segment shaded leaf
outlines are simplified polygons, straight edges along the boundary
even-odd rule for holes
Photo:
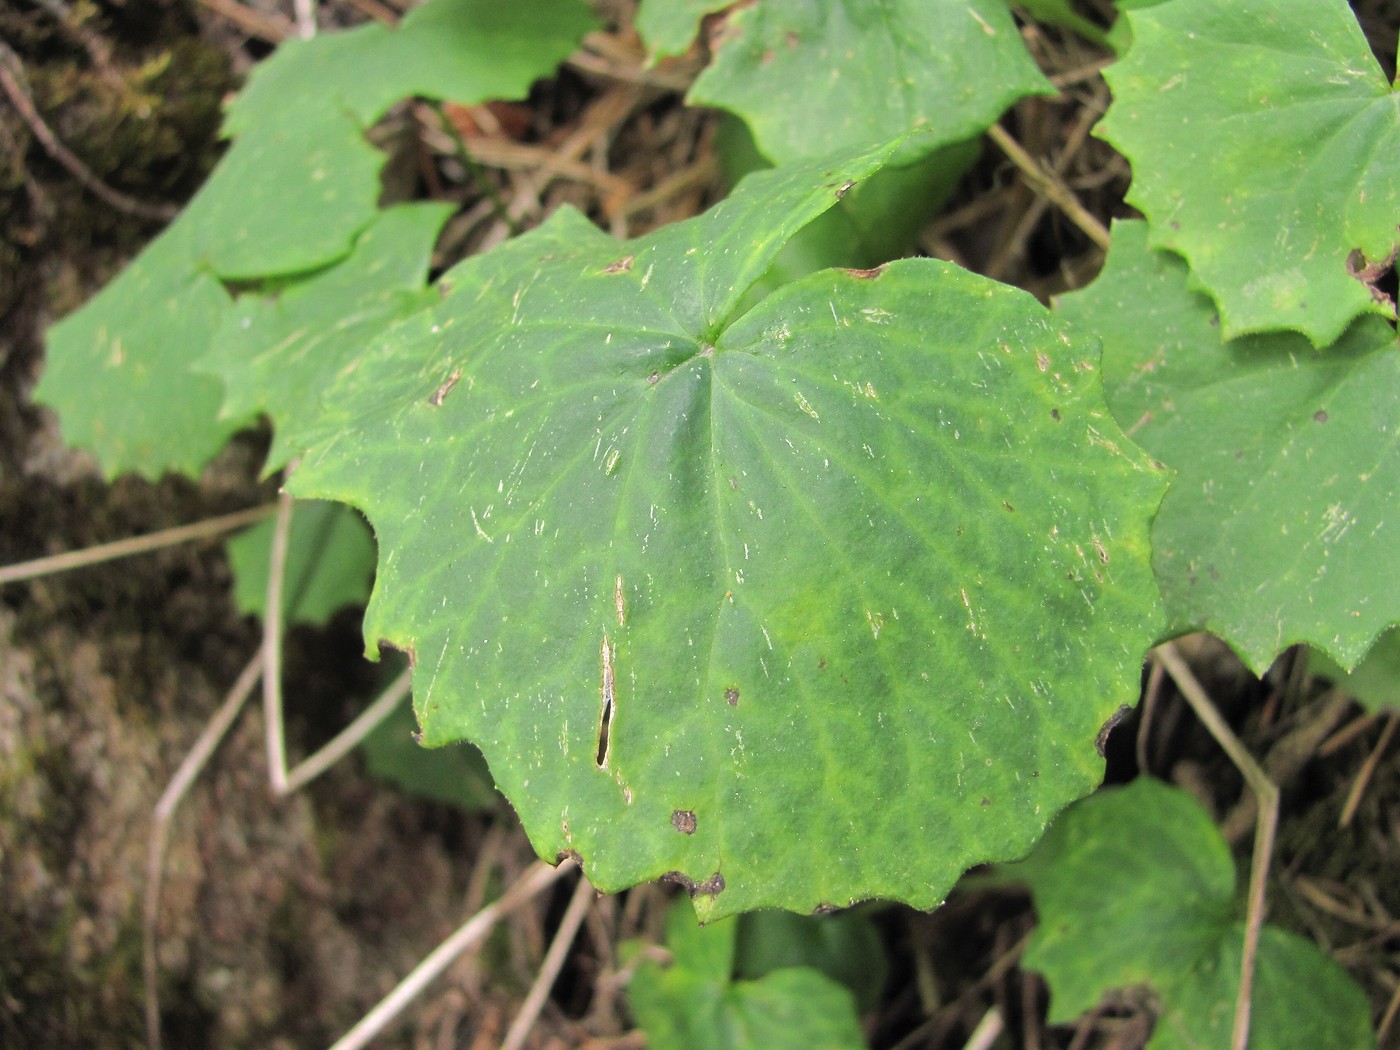
[[[360,743],[369,772],[409,794],[473,811],[488,810],[498,806],[499,800],[484,759],[476,748],[468,744],[430,750],[421,747],[415,740],[415,722],[410,706],[405,702]]]
[[[292,512],[283,585],[283,618],[286,625],[306,624],[325,625],[339,609],[367,602],[374,572],[376,553],[374,541],[363,518],[349,506],[325,501],[298,501]],[[266,613],[270,558],[275,521],[269,518],[228,541],[227,547],[234,581],[233,601],[241,613],[262,616]]]
[[[1345,666],[1355,665],[1383,629],[1400,619],[1400,555],[1385,528],[1400,495],[1399,419],[1400,361],[1393,330],[1377,317],[1356,323],[1337,344],[1318,353],[1298,334],[1243,337],[1223,344],[1210,300],[1189,290],[1186,266],[1176,255],[1149,250],[1143,223],[1116,223],[1109,259],[1101,276],[1085,290],[1062,298],[1059,313],[1097,332],[1104,342],[1104,382],[1112,412],[1135,440],[1178,472],[1153,528],[1153,560],[1174,632],[1209,629],[1233,645],[1258,675],[1287,647],[1302,641],[1324,649]]]
[[[685,52],[696,36],[701,20],[705,15],[729,6],[734,0],[643,0],[637,13],[635,22],[636,28],[646,43],[649,53],[652,57],[677,54]]]
[[[853,991],[860,1011],[876,1009],[890,967],[880,932],[865,910],[853,909],[826,915],[802,915],[776,910],[751,912],[740,917],[734,964],[735,976],[752,981],[784,968],[809,967]]]
[[[1383,633],[1368,653],[1349,673],[1321,651],[1310,652],[1308,668],[1311,673],[1329,679],[1352,695],[1370,710],[1377,711],[1386,708],[1400,708],[1400,629],[1392,629]]]
[[[673,957],[668,964],[644,959],[637,967],[628,988],[629,1003],[651,1050],[858,1050],[865,1046],[850,990],[816,970],[804,967],[777,969],[756,980],[731,980],[738,921],[731,920],[698,927],[684,901],[671,906],[667,919],[667,946]],[[629,957],[637,956],[639,945],[624,946]]]
[[[1395,313],[1349,272],[1349,255],[1357,249],[1371,262],[1388,258],[1397,244],[1400,196],[1400,107],[1345,0],[1250,0],[1222,5],[1212,0],[1179,0],[1127,12],[1135,42],[1123,60],[1104,71],[1115,96],[1101,133],[1133,162],[1133,180],[1128,199],[1148,217],[1151,246],[1181,252],[1190,263],[1193,281],[1219,305],[1224,335],[1297,328],[1319,347],[1334,342],[1361,313]]]
[[[577,852],[603,890],[676,872],[707,917],[778,904],[799,911],[881,895],[932,905],[969,864],[1023,853],[1052,814],[1102,776],[1092,739],[1105,717],[1136,694],[1141,656],[1160,629],[1148,559],[1147,526],[1165,482],[1120,434],[1102,402],[1093,346],[1068,337],[1030,296],[930,260],[905,260],[878,272],[823,271],[786,287],[737,319],[732,312],[790,235],[886,160],[898,141],[852,158],[756,173],[705,216],[620,244],[570,214],[457,268],[455,290],[434,313],[402,324],[328,395],[338,431],[309,453],[289,484],[300,493],[338,498],[365,509],[380,541],[381,564],[365,632],[414,654],[416,705],[427,744],[474,739],[542,856]]]
[[[1051,988],[1049,1023],[1066,1023],[1095,1006],[1107,991],[1147,985],[1161,1005],[1148,1050],[1189,1050],[1229,1046],[1239,979],[1244,928],[1234,917],[1236,875],[1228,847],[1204,810],[1185,792],[1144,777],[1122,788],[1104,790],[1061,813],[1027,861],[1002,868],[1002,877],[1030,883],[1039,920],[1023,959],[1024,966],[1044,973]],[[1260,941],[1252,1001],[1250,1047],[1259,1050],[1290,1050],[1302,1046],[1357,1050],[1375,1046],[1364,992],[1334,961],[1306,939],[1266,926]]]
[[[768,0],[764,3],[737,7],[729,13],[712,64],[702,72],[688,95],[688,102],[729,109],[747,122],[761,151],[775,163],[824,154],[838,148],[854,148],[919,126],[931,133],[909,141],[903,160],[979,135],[1020,97],[1054,92],[1028,54],[1003,0],[899,0],[873,5],[863,0]]]

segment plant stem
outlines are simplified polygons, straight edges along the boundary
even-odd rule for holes
[[[580,874],[579,881],[554,938],[526,998],[501,1045],[501,1050],[520,1050],[543,1005],[579,929],[597,894],[586,877]]]
[[[330,1050],[361,1050],[388,1024],[434,979],[465,951],[484,937],[501,917],[542,891],[575,866],[573,861],[565,860],[556,868],[538,860],[496,901],[484,907],[425,958],[383,999],[348,1032],[332,1046]]]
[[[294,498],[284,491],[279,498],[276,520],[269,557],[268,582],[263,621],[263,689],[265,733],[269,780],[275,794],[280,797],[288,792],[281,686],[281,645],[283,614],[283,591]]]
[[[1155,649],[1155,657],[1167,671],[1193,710],[1242,775],[1258,800],[1255,837],[1250,874],[1240,978],[1230,1050],[1247,1050],[1253,985],[1260,933],[1263,925],[1266,883],[1279,816],[1279,791],[1228,725],[1172,643],[1167,643]]]
[[[173,546],[180,543],[217,536],[243,527],[266,517],[276,509],[276,503],[262,506],[182,526],[175,527],[148,534],[14,564],[0,568],[0,585],[27,580]]]

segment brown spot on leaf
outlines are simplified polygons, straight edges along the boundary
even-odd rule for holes
[[[1313,418],[1316,422],[1323,423],[1328,422],[1328,413],[1324,410],[1318,410],[1313,416]]]
[[[878,278],[884,271],[886,267],[883,263],[882,265],[869,269],[845,268],[845,272],[849,275],[857,279],[866,280],[872,280]]]
[[[724,690],[724,697],[727,703],[731,706],[737,706],[740,698],[740,693],[737,688],[731,687]]]
[[[605,275],[609,275],[627,272],[631,269],[634,259],[632,254],[606,265],[600,272]]]
[[[677,883],[683,887],[691,898],[698,896],[716,896],[725,889],[725,878],[718,871],[702,882],[698,883],[679,871],[671,871],[662,876],[663,880]]]
[[[1016,512],[1014,506],[1007,501],[1003,500],[1002,503],[1003,508],[1008,512],[1012,513]]]
[[[672,813],[671,822],[674,829],[686,835],[694,834],[697,827],[696,817],[694,811],[682,810],[677,810]]]
[[[449,391],[456,385],[461,376],[461,372],[458,368],[452,372],[442,384],[438,387],[430,398],[429,403],[435,407],[440,407]]]
[[[1061,420],[1061,414],[1058,408],[1052,408],[1050,414],[1052,419],[1057,422]]]

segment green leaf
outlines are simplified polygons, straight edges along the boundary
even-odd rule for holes
[[[739,917],[739,930],[735,953],[734,972],[741,979],[756,980],[787,967],[811,967],[855,993],[858,1009],[863,1011],[877,1008],[889,968],[884,943],[870,916],[858,908],[827,915],[801,915],[775,910],[751,912]]]
[[[283,588],[283,618],[286,625],[307,624],[324,625],[339,609],[367,602],[374,571],[376,552],[373,539],[361,515],[343,504],[319,501],[298,501],[294,507],[289,536]],[[268,519],[228,541],[227,547],[234,580],[233,599],[241,613],[265,616],[267,606],[268,568],[275,521]]]
[[[1382,634],[1370,651],[1349,673],[1320,650],[1310,651],[1308,668],[1314,674],[1329,679],[1352,695],[1370,710],[1377,711],[1386,708],[1400,708],[1400,630],[1392,629]]]
[[[932,133],[909,141],[907,152],[921,154],[980,135],[1007,108],[1025,95],[1054,93],[1028,54],[1003,0],[892,0],[875,6],[863,0],[771,0],[731,10],[713,61],[692,86],[687,101],[728,109],[746,120],[763,154],[777,163],[860,146],[919,126]]]
[[[1350,322],[1364,313],[1395,314],[1349,271],[1349,254],[1358,249],[1370,261],[1384,260],[1396,249],[1400,202],[1400,107],[1345,0],[1248,0],[1224,5],[1213,0],[1177,0],[1128,13],[1135,42],[1123,60],[1104,71],[1115,97],[1101,131],[1133,164],[1134,178],[1128,199],[1148,217],[1152,247],[1172,249],[1188,258],[1195,283],[1219,305],[1224,335],[1297,328],[1319,347],[1336,341]]]
[[[651,1050],[858,1050],[865,1046],[850,990],[810,968],[783,968],[756,980],[732,981],[731,975],[738,921],[731,920],[698,927],[684,902],[675,903],[667,916],[667,944],[673,957],[668,965],[644,959],[635,971],[628,990],[629,1002]],[[641,949],[634,943],[625,947],[627,957],[635,957]]]
[[[1400,400],[1400,358],[1392,329],[1379,318],[1365,318],[1322,353],[1292,332],[1240,338],[1223,344],[1210,301],[1188,289],[1186,266],[1173,254],[1149,251],[1141,222],[1116,224],[1106,269],[1088,289],[1062,298],[1060,315],[1095,331],[1104,342],[1104,382],[1112,411],[1134,440],[1178,472],[1153,529],[1154,565],[1174,632],[1210,629],[1236,648],[1253,671],[1261,675],[1284,648],[1301,641],[1320,647],[1348,668],[1358,661],[1381,631],[1400,619],[1400,556],[1384,528],[1400,498],[1396,405]]]
[[[1022,964],[1045,974],[1051,989],[1050,1023],[1066,1023],[1097,1004],[1106,991],[1148,985],[1160,1001],[1160,1012],[1148,1050],[1195,1050],[1228,1045],[1239,981],[1244,928],[1234,917],[1236,872],[1227,845],[1203,809],[1184,792],[1144,777],[1120,789],[1107,789],[1072,806],[1057,819],[1026,861],[1002,868],[1002,877],[1030,883],[1039,920]],[[1374,1046],[1366,996],[1346,972],[1308,940],[1268,926],[1260,940],[1252,1002],[1250,1047],[1254,1050],[1290,1050],[1301,1046],[1357,1050]]]
[[[208,345],[233,303],[215,276],[191,265],[193,225],[178,220],[94,298],[48,330],[45,368],[33,398],[58,410],[67,443],[91,451],[108,479],[131,470],[153,479],[170,470],[195,475],[248,419],[218,418],[222,392],[218,380],[186,371],[192,350]]]
[[[704,16],[728,6],[733,0],[643,0],[636,16],[635,25],[647,46],[648,52],[652,57],[679,54],[687,50],[696,35],[699,24]]]
[[[34,397],[59,411],[68,442],[93,451],[108,478],[130,470],[154,478],[170,470],[195,474],[249,418],[219,417],[220,389],[214,378],[192,372],[189,364],[207,351],[231,304],[220,282],[304,273],[341,260],[375,216],[383,156],[364,139],[365,128],[405,95],[422,94],[469,103],[526,92],[531,81],[551,71],[596,21],[579,0],[537,0],[528,5],[504,5],[491,0],[430,0],[392,30],[376,25],[286,44],[256,71],[230,111],[225,131],[237,138],[204,186],[173,225],[103,292],[49,331],[48,367]]]
[[[288,99],[312,85],[334,105],[351,113],[362,125],[374,122],[395,102],[414,95],[468,103],[525,96],[534,81],[552,72],[578,45],[583,36],[600,23],[583,0],[533,0],[527,5],[502,4],[494,0],[429,0],[408,13],[395,29],[376,24],[284,44],[273,58],[258,67],[245,90],[230,107],[227,130],[234,135],[262,126],[288,107]]]
[[[234,305],[215,337],[209,354],[194,364],[196,371],[208,371],[224,380],[223,417],[242,420],[264,412],[273,422],[273,441],[264,468],[265,474],[278,470],[306,447],[305,435],[319,425],[320,394],[342,368],[356,360],[364,345],[395,321],[414,314],[439,299],[439,293],[425,286],[431,250],[440,228],[452,210],[451,204],[418,204],[389,208],[358,238],[353,253],[345,262],[280,289],[272,298],[246,294]]]
[[[820,269],[836,266],[868,268],[914,253],[921,229],[936,215],[951,196],[964,173],[980,154],[980,144],[974,140],[946,146],[908,165],[889,165],[854,186],[838,203],[795,234],[784,246],[762,279],[751,288],[744,304],[750,305],[785,284]],[[746,175],[772,166],[761,156],[745,123],[730,115],[720,123],[714,144],[726,179],[732,185]]]
[[[876,273],[826,270],[787,287],[737,319],[732,311],[789,236],[885,160],[899,142],[851,158],[755,174],[705,216],[620,244],[564,211],[539,230],[457,267],[453,292],[434,313],[404,323],[327,395],[337,433],[309,453],[289,483],[297,493],[337,498],[364,509],[376,527],[382,561],[364,630],[415,656],[415,700],[426,744],[474,739],[542,856],[578,853],[598,887],[611,890],[670,872],[693,889],[704,917],[775,905],[802,910],[881,895],[932,905],[969,864],[1023,853],[1053,813],[1102,777],[1092,740],[1107,715],[1137,694],[1141,655],[1161,629],[1146,533],[1165,481],[1118,431],[1102,401],[1093,347],[1064,335],[1031,297],[931,260],[907,260]]]
[[[370,773],[412,795],[460,807],[470,811],[484,811],[496,807],[499,801],[487,766],[479,751],[469,744],[430,750],[423,749],[415,740],[415,721],[409,705],[404,703],[364,739],[361,745]]]

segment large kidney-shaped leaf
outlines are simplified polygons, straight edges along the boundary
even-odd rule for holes
[[[1218,303],[1225,335],[1297,328],[1320,347],[1336,340],[1350,321],[1365,312],[1394,313],[1392,307],[1349,271],[1349,255],[1357,249],[1370,261],[1386,260],[1396,246],[1400,209],[1400,98],[1381,72],[1345,0],[1178,0],[1126,12],[1135,41],[1124,59],[1104,72],[1115,97],[1101,131],[1134,165],[1130,199],[1150,221],[1151,243],[1186,255],[1196,283]]]
[[[1186,267],[1176,255],[1149,250],[1143,223],[1116,223],[1106,269],[1090,287],[1061,300],[1060,314],[1098,333],[1104,342],[1104,382],[1113,414],[1137,442],[1178,471],[1153,529],[1154,563],[1174,632],[1205,628],[1222,636],[1261,674],[1287,645],[1308,641],[1351,668],[1383,629],[1400,619],[1400,553],[1386,528],[1400,499],[1400,358],[1393,331],[1381,318],[1362,318],[1338,343],[1319,353],[1298,333],[1245,337],[1223,343],[1211,302],[1188,288]]]
[[[729,13],[712,64],[699,76],[687,98],[692,103],[719,106],[740,115],[749,125],[762,152],[775,163],[819,155],[841,147],[852,148],[917,127],[927,127],[932,134],[909,141],[907,150],[926,152],[979,135],[1021,96],[1054,93],[1028,54],[1004,0],[893,0],[875,5],[865,0],[766,0],[761,4],[739,5]]]
[[[1204,810],[1187,793],[1146,778],[1081,801],[1059,816],[1027,861],[1004,869],[1004,877],[1029,882],[1039,919],[1022,964],[1045,974],[1051,990],[1049,1021],[1064,1024],[1096,1005],[1106,991],[1147,985],[1158,997],[1160,1011],[1148,1050],[1196,1050],[1229,1046],[1240,975],[1244,927],[1235,917],[1235,871],[1228,847]],[[1250,1046],[1256,1050],[1293,1050],[1302,1046],[1362,1050],[1374,1046],[1365,994],[1346,972],[1308,940],[1265,926],[1259,943],[1252,1000]]]
[[[732,313],[787,238],[888,157],[895,143],[850,159],[756,173],[705,216],[620,244],[571,214],[456,269],[454,291],[431,316],[400,326],[326,397],[344,426],[309,452],[290,484],[299,494],[333,496],[367,511],[382,553],[365,632],[414,654],[416,706],[427,744],[472,738],[543,856],[581,855],[595,884],[610,890],[670,872],[691,889],[703,917],[773,905],[799,910],[881,895],[932,905],[968,864],[1023,854],[1050,816],[1101,777],[1094,732],[1117,705],[1136,696],[1141,657],[1161,627],[1146,538],[1164,479],[1119,432],[1101,399],[1094,345],[1068,337],[1031,297],[932,260],[907,260],[876,271],[819,271],[769,296],[741,318]]]
[[[108,477],[132,470],[154,478],[169,470],[195,474],[249,416],[232,412],[219,420],[220,388],[214,377],[192,373],[188,365],[207,350],[232,307],[222,282],[302,273],[341,261],[376,215],[382,154],[365,141],[364,130],[406,95],[423,94],[468,103],[526,92],[532,80],[550,72],[595,21],[579,0],[536,0],[528,5],[499,4],[494,0],[431,0],[408,14],[396,30],[374,25],[287,44],[256,69],[243,93],[231,105],[225,131],[235,142],[177,221],[105,290],[48,333],[47,367],[34,396],[60,412],[68,441],[93,451]]]

